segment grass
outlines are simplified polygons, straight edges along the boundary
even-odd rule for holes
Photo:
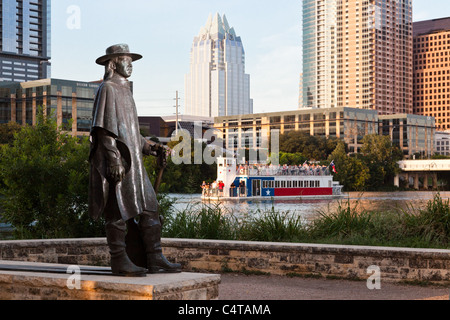
[[[192,205],[181,211],[174,213],[165,214],[166,223],[165,223],[163,231],[163,236],[167,237],[176,238],[205,239],[211,239],[232,240],[236,238],[236,229],[235,231],[236,222],[234,216],[225,212],[223,208],[218,205],[216,206],[210,206],[202,205],[200,206]]]
[[[318,213],[318,217],[311,222],[306,222],[294,212],[284,211],[277,211],[274,207],[267,209],[259,209],[239,218],[220,205],[199,204],[190,206],[184,210],[176,212],[170,211],[170,206],[166,206],[165,213],[166,221],[163,232],[164,237],[201,239],[309,243],[382,246],[390,246],[419,248],[449,248],[450,232],[450,205],[449,200],[443,200],[439,193],[422,209],[415,209],[411,207],[404,209],[392,209],[384,211],[370,211],[360,208],[358,203],[351,205],[349,200],[340,201],[336,209]]]
[[[248,218],[242,221],[239,230],[239,236],[240,240],[255,241],[280,242],[298,242],[305,238],[306,232],[300,216],[292,214],[288,211],[276,211],[273,206],[271,209],[263,211],[264,210],[259,209]]]

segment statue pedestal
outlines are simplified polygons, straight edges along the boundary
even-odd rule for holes
[[[0,300],[214,300],[218,298],[220,275],[189,273],[165,274],[150,274],[145,277],[135,278],[111,276],[110,268],[96,267],[83,267],[64,265],[9,261],[0,261]]]

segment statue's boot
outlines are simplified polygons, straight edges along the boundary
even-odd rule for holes
[[[118,276],[135,277],[139,277],[146,276],[147,269],[140,267],[136,266],[129,258],[126,252],[125,236],[126,234],[126,223],[122,219],[117,221],[111,221],[106,223],[106,230],[107,242],[110,249],[111,259],[111,267],[113,274]]]
[[[158,213],[150,212],[144,212],[139,219],[139,227],[142,239],[144,243],[147,256],[147,268],[150,273],[177,273],[181,272],[181,264],[175,263],[170,263],[162,253],[161,238],[161,233],[162,225]]]

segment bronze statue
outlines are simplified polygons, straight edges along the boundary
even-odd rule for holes
[[[138,54],[131,53],[127,44],[119,44],[108,48],[105,55],[97,59],[96,63],[105,67],[105,77],[95,97],[91,134],[89,210],[91,216],[96,220],[104,214],[107,240],[111,255],[111,267],[113,274],[123,276],[143,276],[147,273],[174,272],[181,272],[181,265],[171,263],[162,255],[161,240],[162,225],[158,210],[156,195],[143,164],[143,154],[164,157],[166,151],[162,145],[147,140],[140,135],[137,111],[128,79],[133,71],[132,62],[143,58]],[[137,248],[130,248],[134,243]],[[129,227],[127,236],[127,222]]]

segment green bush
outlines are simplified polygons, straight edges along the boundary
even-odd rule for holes
[[[87,211],[89,168],[88,158],[89,152],[89,142],[87,138],[80,140],[69,135],[57,128],[56,121],[52,116],[44,117],[41,110],[37,116],[37,124],[33,126],[24,126],[15,136],[14,140],[10,144],[2,145],[0,151],[0,203],[2,210],[2,220],[14,226],[15,238],[21,239],[28,238],[38,239],[42,238],[81,237],[103,235],[102,221],[95,222],[91,220]]]

